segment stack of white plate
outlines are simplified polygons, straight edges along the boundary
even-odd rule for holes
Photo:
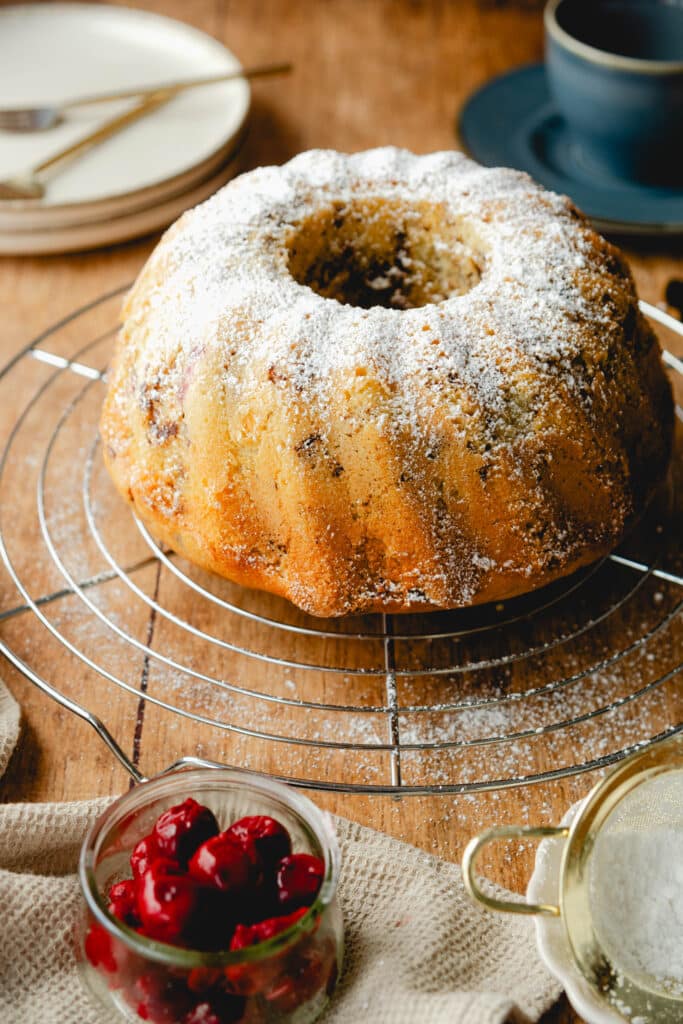
[[[45,197],[40,200],[0,200],[0,254],[67,252],[120,242],[166,227],[184,210],[204,200],[237,173],[250,105],[249,82],[239,79],[195,89],[181,94],[64,167],[49,180]],[[240,68],[239,60],[219,42],[188,25],[147,12],[104,5],[55,3],[0,7],[0,107],[56,104],[77,96],[227,73]],[[57,127],[40,132],[20,134],[0,131],[0,180],[24,172],[137,102],[120,101],[73,109]]]

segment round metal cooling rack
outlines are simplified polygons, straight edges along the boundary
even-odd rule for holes
[[[681,488],[672,483],[617,552],[559,584],[504,604],[455,612],[321,621],[308,617],[279,598],[242,589],[198,570],[161,546],[121,504],[103,468],[97,424],[122,287],[90,303],[48,330],[15,357],[0,375],[0,421],[6,441],[0,462],[0,551],[6,572],[0,584],[0,650],[31,682],[92,725],[135,779],[142,779],[135,749],[130,757],[100,720],[116,692],[129,697],[138,746],[141,726],[156,714],[183,726],[183,738],[217,757],[184,756],[173,764],[238,764],[310,788],[381,793],[452,793],[493,789],[562,777],[609,765],[642,744],[656,742],[683,728],[681,665]],[[681,334],[681,324],[643,303],[644,312]],[[683,373],[680,359],[665,351],[664,360],[674,372]],[[677,452],[673,477],[683,468]]]

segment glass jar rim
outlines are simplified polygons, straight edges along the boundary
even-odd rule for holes
[[[140,956],[171,966],[190,969],[197,967],[219,967],[258,962],[271,957],[289,947],[301,936],[310,932],[336,894],[341,862],[341,854],[330,816],[301,793],[269,777],[237,769],[209,768],[174,769],[138,784],[109,805],[90,827],[81,848],[78,873],[81,890],[91,913],[104,928]],[[100,844],[110,829],[134,810],[138,810],[151,800],[174,795],[182,782],[187,785],[188,796],[203,783],[224,782],[231,788],[255,791],[285,805],[300,821],[315,840],[323,857],[325,871],[321,887],[314,901],[302,916],[289,927],[271,938],[238,951],[204,951],[171,945],[142,935],[110,913],[96,882],[95,863]]]

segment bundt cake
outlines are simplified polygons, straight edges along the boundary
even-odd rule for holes
[[[622,254],[595,232],[567,198],[545,191],[522,172],[480,167],[456,151],[419,156],[392,147],[349,156],[330,151],[308,151],[283,166],[260,168],[237,179],[176,223],[157,246],[127,299],[101,422],[104,457],[116,486],[155,536],[198,565],[245,585],[280,594],[315,616],[441,609],[507,599],[569,573],[612,550],[666,473],[672,434],[672,400],[654,333],[639,312],[633,281]]]

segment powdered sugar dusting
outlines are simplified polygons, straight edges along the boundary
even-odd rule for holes
[[[621,428],[623,389],[611,367],[640,330],[643,351],[652,348],[652,337],[638,317],[633,283],[619,254],[593,231],[566,198],[544,191],[526,175],[506,169],[484,169],[455,151],[417,157],[403,150],[385,148],[349,156],[329,151],[306,152],[282,167],[261,168],[237,179],[171,228],[145,268],[126,306],[122,345],[137,350],[116,384],[117,428],[105,411],[103,434],[119,487],[168,543],[206,521],[205,512],[190,513],[198,488],[210,486],[202,505],[217,509],[236,479],[190,484],[188,394],[201,376],[190,402],[195,430],[199,403],[215,413],[218,435],[227,427],[247,499],[266,484],[261,469],[248,481],[243,468],[269,445],[269,477],[278,492],[254,505],[250,521],[263,517],[271,532],[254,539],[231,528],[229,545],[192,557],[236,580],[272,587],[315,614],[452,606],[509,596],[564,574],[614,545],[634,508],[629,481],[631,436]],[[349,210],[375,200],[377,223],[401,238],[405,216],[418,215],[421,205],[443,210],[444,237],[432,234],[434,260],[462,258],[464,283],[441,300],[406,308],[353,305],[319,293],[291,274],[292,247],[302,226],[326,209]],[[558,432],[574,437],[584,473],[593,479],[609,519],[581,489],[556,497],[552,463]],[[309,530],[317,532],[302,560],[321,562],[317,580],[306,579],[296,555],[301,509],[314,510]],[[130,446],[127,431],[136,406],[142,408],[147,444],[139,442],[125,469],[113,467],[113,459]],[[390,292],[398,272],[409,278],[414,260],[403,252],[400,264],[369,275],[365,289]],[[651,401],[629,354],[625,362],[641,423],[650,423]],[[477,507],[495,493],[498,522],[485,537]],[[370,524],[372,503],[381,491],[377,522],[401,523],[406,540]],[[388,465],[382,479],[360,493],[364,470],[355,465]],[[194,474],[205,481],[219,471],[213,465]],[[500,504],[517,509],[508,522]],[[320,485],[324,469],[336,483]],[[648,463],[655,474],[660,453]]]
[[[306,386],[324,399],[335,369],[368,360],[391,381],[410,386],[408,394],[402,389],[391,409],[393,415],[411,421],[416,396],[434,358],[434,335],[439,339],[439,372],[452,373],[488,406],[501,408],[503,373],[522,353],[536,358],[540,364],[569,363],[585,342],[582,325],[587,320],[609,331],[614,325],[604,306],[587,299],[580,272],[597,262],[592,233],[577,221],[568,199],[544,191],[523,174],[505,169],[484,169],[456,152],[420,157],[390,147],[348,157],[334,152],[310,151],[281,167],[261,168],[235,180],[211,199],[185,216],[168,235],[153,259],[164,266],[163,281],[153,289],[144,288],[142,310],[132,300],[131,315],[143,315],[155,340],[150,356],[162,362],[180,344],[187,355],[213,337],[218,328],[234,315],[261,326],[247,345],[240,345],[228,372],[235,386],[247,387],[244,375],[263,361],[292,360],[292,344],[296,346],[297,370]],[[352,203],[361,190],[405,202],[443,202],[469,223],[481,242],[485,258],[482,281],[473,290],[435,305],[400,311],[378,307],[360,310],[323,297],[296,282],[286,271],[285,239],[295,225],[328,199]]]

